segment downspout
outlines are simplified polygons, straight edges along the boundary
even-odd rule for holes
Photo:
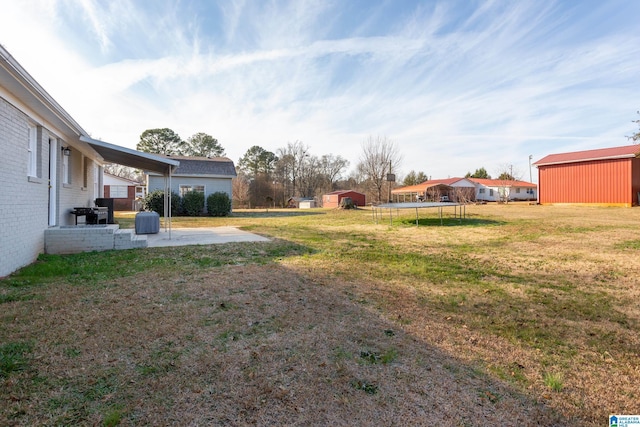
[[[169,211],[169,240],[171,240],[172,221],[171,202],[172,194],[171,190],[172,180],[171,182],[172,174],[172,168],[173,167],[169,166],[169,188],[168,193],[169,203],[168,207]]]
[[[164,183],[163,205],[163,213],[165,233],[166,232],[168,231],[168,205],[169,207],[168,200],[168,179],[166,174],[163,175]]]

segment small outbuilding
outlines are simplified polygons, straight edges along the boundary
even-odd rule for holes
[[[104,186],[104,198],[113,198],[113,209],[117,211],[138,211],[142,206],[142,201],[146,194],[146,186],[142,183],[120,177],[104,172],[104,176],[103,180]]]
[[[534,163],[538,170],[539,196],[539,204],[577,204],[631,207],[640,203],[640,144],[608,148],[555,154],[548,155]]]
[[[225,157],[201,157],[179,156],[167,156],[167,159],[178,160],[179,166],[173,173],[170,178],[170,189],[181,197],[191,191],[203,193],[205,201],[202,211],[206,211],[206,199],[212,194],[218,192],[224,192],[232,199],[232,179],[237,176],[233,161]],[[158,173],[151,171],[145,171],[147,178],[147,192],[150,193],[156,190],[164,190],[166,184],[165,177]]]
[[[339,190],[323,195],[323,208],[336,208],[340,206],[342,199],[346,198],[350,198],[355,206],[359,206],[361,207],[366,205],[366,198],[365,194],[361,193],[351,190]]]

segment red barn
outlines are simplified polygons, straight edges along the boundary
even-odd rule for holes
[[[339,190],[323,195],[323,207],[328,208],[336,208],[340,206],[340,203],[343,198],[351,198],[354,204],[359,207],[362,207],[366,205],[366,199],[364,194],[355,191],[349,190]]]
[[[544,204],[581,204],[631,207],[638,204],[640,196],[640,145],[625,146],[549,155],[534,163],[538,169],[538,175],[539,203]]]

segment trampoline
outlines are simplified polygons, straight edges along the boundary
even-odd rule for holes
[[[454,218],[459,218],[462,222],[462,218],[466,217],[466,205],[453,202],[408,202],[406,203],[388,203],[377,205],[372,205],[373,216],[376,224],[383,219],[383,213],[386,209],[388,212],[390,225],[392,225],[393,217],[393,211],[396,210],[396,217],[400,216],[400,210],[409,209],[415,209],[416,217],[416,227],[419,223],[419,209],[426,209],[437,208],[441,226],[443,223],[443,209],[446,208],[453,207],[454,211]]]

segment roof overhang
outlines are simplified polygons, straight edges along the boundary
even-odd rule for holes
[[[80,140],[87,143],[108,163],[115,163],[143,170],[153,171],[164,175],[172,173],[176,170],[179,165],[179,161],[160,156],[155,154],[147,153],[112,144],[85,136],[81,136]]]
[[[9,92],[17,100],[35,112],[44,120],[68,136],[77,138],[81,135],[86,133],[80,126],[35,80],[9,53],[1,44],[0,47],[0,80],[2,84]]]
[[[564,164],[571,163],[575,163],[595,161],[611,160],[632,158],[636,158],[640,157],[640,153],[635,154],[626,154],[610,156],[605,156],[588,158],[584,158],[564,160],[547,162],[539,161],[532,164],[535,166],[546,166]]]

